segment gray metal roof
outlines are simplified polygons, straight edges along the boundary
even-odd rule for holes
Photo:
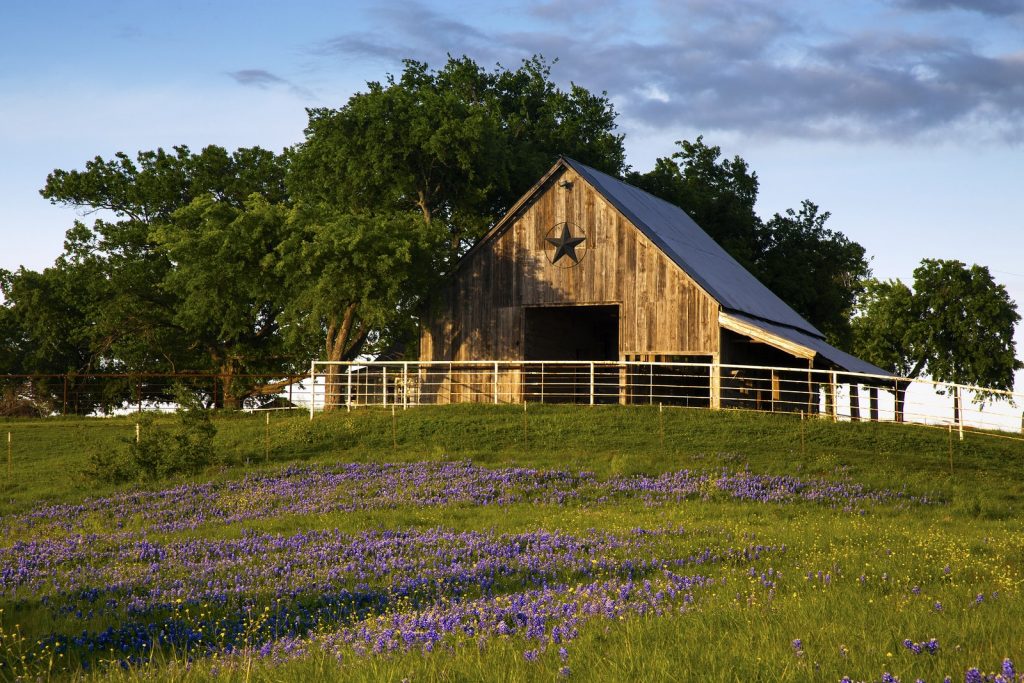
[[[889,377],[894,377],[893,374],[859,358],[830,345],[822,339],[805,333],[787,326],[775,324],[740,314],[732,313],[732,317],[812,350],[836,366],[850,372]]]
[[[821,340],[824,335],[760,282],[721,247],[680,208],[629,184],[563,156],[564,161],[582,176],[682,269],[729,312],[736,312],[800,330]],[[843,352],[828,346],[839,354]]]

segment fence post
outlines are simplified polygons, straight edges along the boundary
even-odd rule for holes
[[[955,386],[955,399],[957,406],[957,417],[959,436],[961,443],[964,439],[964,422],[963,411],[962,392],[960,386]]]
[[[494,371],[493,384],[493,400],[494,404],[498,404],[499,402],[498,375],[499,377],[499,364],[496,360],[493,367]]]
[[[310,387],[311,391],[310,398],[310,420],[312,421],[314,416],[315,402],[315,389],[316,385],[315,376],[315,371],[316,361],[312,359],[310,369],[310,380],[311,384]]]
[[[403,375],[402,379],[403,395],[403,410],[407,409],[408,405],[408,363],[407,361],[403,363]]]
[[[544,359],[541,362],[541,402],[544,403]],[[1021,424],[1024,425],[1024,416],[1021,416]],[[1022,426],[1021,429],[1024,429]]]
[[[8,430],[7,437],[7,455],[8,483],[13,482],[12,451],[12,432]]]
[[[594,405],[595,401],[595,395],[594,397],[595,389],[595,365],[593,361],[590,364],[590,402],[589,400],[590,405]]]
[[[347,411],[351,411],[352,403],[352,366],[345,366],[346,374],[346,407]]]
[[[387,365],[382,366],[382,402],[384,407],[387,407],[388,403],[387,398]]]
[[[838,392],[837,375],[836,371],[832,371],[830,378],[831,409],[833,422],[838,422]]]
[[[649,361],[649,405],[653,405],[654,379],[654,363]]]
[[[721,408],[721,367],[719,362],[719,358],[716,354],[710,367],[710,376],[709,380],[710,386],[710,405],[711,409],[716,410]]]

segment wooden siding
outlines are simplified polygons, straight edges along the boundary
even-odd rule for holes
[[[562,167],[498,234],[491,236],[468,256],[427,313],[421,336],[420,359],[454,361],[483,359],[510,360],[523,358],[525,307],[610,304],[619,305],[619,359],[653,354],[662,355],[713,356],[719,353],[718,304],[582,178],[571,169]],[[563,221],[586,231],[585,251],[578,266],[564,267],[551,263],[545,250],[547,232]]]

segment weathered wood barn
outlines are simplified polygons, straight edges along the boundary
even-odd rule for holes
[[[444,401],[490,400],[492,395],[459,376],[453,364],[464,361],[525,361],[518,369],[501,372],[493,392],[510,401],[535,399],[540,369],[529,361],[635,361],[783,367],[803,370],[791,377],[763,376],[765,390],[756,400],[807,408],[810,398],[808,369],[826,369],[885,374],[882,370],[828,344],[823,334],[770,291],[703,231],[683,210],[628,184],[568,158],[561,158],[463,258],[445,287],[437,293],[421,328],[420,361],[451,361],[452,367],[429,373],[430,394]],[[717,407],[738,396],[760,370],[705,371],[678,380],[680,402]],[[634,366],[600,366],[603,402],[635,402],[645,395],[641,374]]]

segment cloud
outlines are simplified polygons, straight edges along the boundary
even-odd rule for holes
[[[304,99],[315,99],[315,94],[308,89],[297,85],[268,71],[261,69],[244,69],[227,73],[228,76],[241,85],[263,89],[274,87],[285,87],[294,94]]]
[[[334,55],[372,55],[395,64],[403,56],[439,65],[448,53],[468,54],[484,67],[499,62],[512,66],[533,53],[560,60],[552,75],[565,85],[569,80],[595,91],[608,91],[627,127],[718,132],[763,138],[828,138],[855,141],[941,139],[964,135],[977,141],[1024,141],[1024,58],[1019,54],[983,54],[964,35],[903,29],[897,24],[879,28],[848,29],[832,16],[801,14],[780,4],[757,0],[728,3],[707,0],[665,1],[653,16],[657,20],[610,30],[606,21],[585,29],[569,15],[560,18],[558,0],[533,6],[546,18],[535,26],[485,30],[419,5],[377,10],[384,27],[367,34],[343,34],[318,47]],[[997,9],[1003,0],[945,0]],[[925,5],[928,0],[898,0]]]
[[[929,11],[964,10],[996,17],[1004,17],[1024,13],[1024,5],[1018,0],[895,0],[894,4],[905,9]]]

